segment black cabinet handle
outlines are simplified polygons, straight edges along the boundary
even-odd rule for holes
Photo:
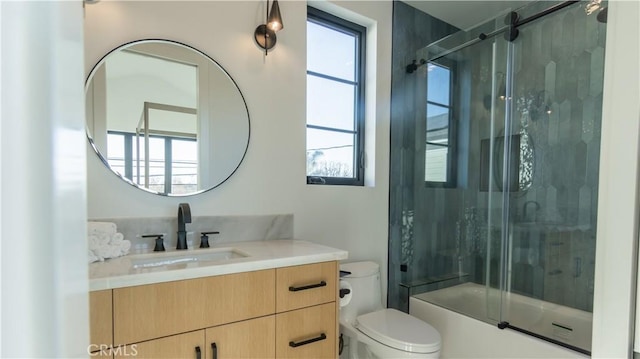
[[[299,342],[290,341],[289,344],[289,346],[294,348],[297,347],[312,343],[323,340],[324,340],[328,337],[323,333],[321,333],[320,336],[310,339]]]
[[[217,346],[215,342],[211,344],[212,354],[212,359],[217,359]]]
[[[295,291],[300,291],[310,289],[327,286],[326,285],[328,284],[324,281],[322,281],[319,283],[305,286],[297,287],[290,286],[288,291],[297,292]]]
[[[196,355],[196,359],[201,359],[201,350],[199,346],[197,346],[195,347]]]

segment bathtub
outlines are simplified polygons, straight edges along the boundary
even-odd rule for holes
[[[580,353],[510,329],[500,330],[496,324],[500,321],[501,291],[474,283],[465,283],[452,287],[416,295],[410,298],[410,314],[427,322],[439,330],[443,338],[442,357],[582,357]],[[504,307],[505,319],[509,324],[586,351],[590,351],[591,341],[592,313],[512,293],[506,293]]]

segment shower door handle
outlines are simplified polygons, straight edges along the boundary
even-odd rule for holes
[[[582,259],[581,257],[578,257],[574,258],[574,272],[573,274],[574,278],[580,277],[581,276],[582,268]]]

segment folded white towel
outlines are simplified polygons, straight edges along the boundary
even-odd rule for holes
[[[97,222],[89,221],[87,227],[88,235],[101,233],[109,236],[113,236],[117,232],[117,228],[115,223],[111,222]]]

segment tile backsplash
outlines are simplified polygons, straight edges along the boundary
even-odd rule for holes
[[[220,243],[281,239],[293,239],[293,215],[289,214],[279,215],[231,216],[192,216],[192,223],[186,224],[187,236],[187,244],[189,249],[199,247],[201,232],[219,231],[219,234],[209,235],[209,244],[214,245]],[[146,252],[154,250],[155,238],[142,238],[142,235],[153,234],[164,234],[164,247],[168,250],[175,249],[177,241],[177,217],[151,217],[133,218],[102,218],[90,219],[90,221],[111,222],[116,224],[118,232],[123,234],[124,238],[132,242],[131,252]]]

